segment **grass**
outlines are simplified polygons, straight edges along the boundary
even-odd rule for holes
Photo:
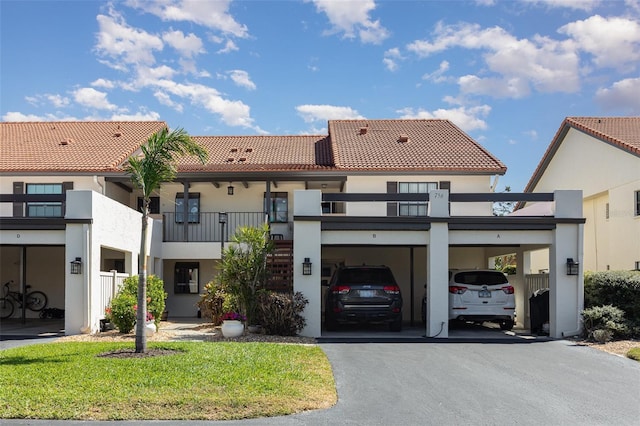
[[[177,354],[143,358],[106,358],[96,356],[110,351],[133,348],[130,343],[106,343],[67,342],[28,346],[0,351],[0,418],[109,420],[164,419],[222,420],[284,415],[307,410],[331,407],[337,400],[331,367],[320,347],[309,345],[287,345],[271,343],[189,342],[149,343],[149,348],[178,350]]]
[[[627,354],[627,357],[636,361],[640,362],[640,347],[636,347],[631,349],[630,349]]]

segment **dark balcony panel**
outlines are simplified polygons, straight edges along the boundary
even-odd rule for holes
[[[163,241],[168,242],[217,242],[222,241],[222,226],[219,222],[219,216],[218,212],[199,212],[199,222],[196,223],[188,222],[185,235],[185,224],[182,222],[176,222],[176,212],[167,212],[163,214]],[[265,220],[265,215],[261,212],[229,212],[227,215],[227,222],[224,226],[225,241],[228,241],[238,227],[245,226],[259,227],[263,225]]]

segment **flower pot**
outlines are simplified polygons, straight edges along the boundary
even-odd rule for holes
[[[244,330],[244,325],[241,321],[235,320],[226,320],[222,322],[221,330],[224,337],[238,337],[242,335]]]
[[[145,323],[145,332],[147,337],[152,336],[156,331],[156,326],[153,320]]]

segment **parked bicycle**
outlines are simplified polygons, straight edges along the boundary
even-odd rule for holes
[[[14,282],[12,280],[4,284],[4,297],[0,298],[0,319],[4,319],[9,318],[13,315],[16,305],[21,309],[23,306],[23,293],[16,291],[10,291],[10,285]],[[27,291],[31,286],[27,284],[26,289],[27,293],[25,298],[26,304],[26,308],[32,311],[37,312],[42,311],[47,306],[48,300],[46,294],[41,291]]]

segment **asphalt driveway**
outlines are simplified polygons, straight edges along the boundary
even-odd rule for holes
[[[524,342],[515,340],[496,343],[325,343],[321,344],[333,367],[339,396],[339,402],[330,409],[277,418],[221,422],[118,422],[118,425],[147,425],[151,424],[192,425],[216,424],[243,425],[556,425],[637,425],[640,418],[640,363],[566,341],[550,341]],[[98,422],[61,422],[22,420],[1,420],[0,424],[105,424]]]

